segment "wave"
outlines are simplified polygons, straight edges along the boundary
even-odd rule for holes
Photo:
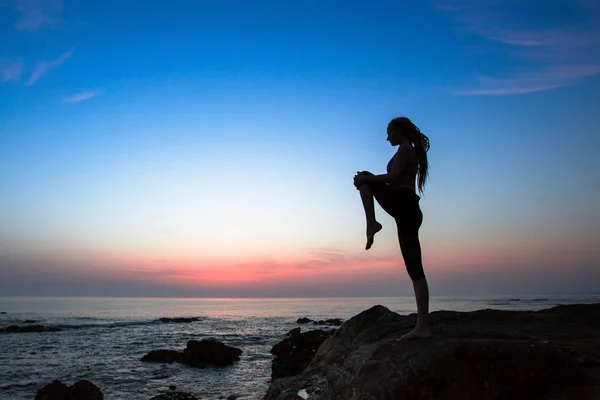
[[[40,325],[46,328],[62,330],[97,329],[111,329],[127,327],[144,326],[182,324],[186,324],[204,321],[208,318],[200,317],[193,317],[185,321],[175,319],[175,322],[169,321],[165,322],[165,319],[161,318],[153,320],[137,321],[97,322],[99,323],[69,324],[44,324],[43,321],[36,320],[34,324],[24,320],[18,320],[14,319],[10,320],[5,320],[1,326],[0,324],[0,331],[10,326],[16,325],[20,327],[25,327],[35,325]],[[76,317],[76,319],[85,320],[97,320],[97,318],[89,317]]]

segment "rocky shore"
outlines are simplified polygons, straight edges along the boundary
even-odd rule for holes
[[[273,345],[272,380],[266,394],[257,393],[253,398],[265,400],[472,400],[536,399],[543,400],[600,400],[600,304],[560,306],[540,311],[514,311],[482,310],[471,312],[440,311],[431,313],[434,338],[408,341],[398,339],[414,326],[416,315],[401,316],[380,305],[375,306],[344,322],[333,321],[340,328],[320,329],[302,332],[300,326],[288,332],[282,340]],[[224,366],[237,361],[241,350],[211,340],[202,342],[191,341],[183,352],[165,350],[148,354],[143,361],[158,362],[180,362],[193,355],[191,365]],[[39,390],[35,400],[102,400],[102,392],[92,382],[80,381],[70,386],[56,381]],[[193,395],[176,391],[173,386],[170,391],[156,396],[150,400],[195,400]],[[304,318],[295,322],[303,326],[312,320]]]
[[[342,400],[410,400],[499,400],[503,399],[584,400],[600,399],[600,304],[559,306],[537,312],[486,310],[467,312],[438,311],[431,314],[434,337],[430,339],[405,341],[398,339],[414,326],[416,315],[401,316],[382,306],[374,306],[347,321],[319,345],[309,363],[294,358],[293,353],[302,353],[302,346],[292,347],[282,360],[278,356],[273,363],[273,370],[285,371],[283,376],[273,380],[263,400]],[[300,362],[307,364],[299,373],[289,376],[294,364]],[[301,334],[296,333],[297,343]]]

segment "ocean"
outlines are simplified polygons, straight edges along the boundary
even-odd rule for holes
[[[298,326],[304,331],[323,327],[296,324],[299,317],[315,319],[341,318],[345,320],[379,303],[400,314],[406,315],[415,311],[414,299],[409,297],[363,298],[242,299],[238,298],[213,299],[201,298],[99,298],[65,297],[0,297],[0,329],[12,325],[26,325],[26,319],[45,326],[60,327],[62,331],[37,333],[0,333],[0,400],[33,399],[40,388],[56,379],[69,384],[82,379],[90,380],[100,388],[107,400],[147,399],[164,392],[172,385],[201,399],[224,399],[234,394],[239,399],[260,399],[265,393],[269,384],[272,358],[270,348],[284,338],[288,331]],[[151,350],[160,349],[183,350],[189,339],[213,338],[243,350],[240,361],[228,367],[197,369],[177,364],[157,364],[140,362],[140,358]],[[468,311],[486,308],[513,310],[537,310],[560,304],[589,303],[600,302],[600,294],[569,296],[449,297],[432,297],[430,311],[443,310]],[[160,323],[161,317],[198,317],[199,321],[184,323]]]

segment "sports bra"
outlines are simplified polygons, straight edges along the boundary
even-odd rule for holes
[[[402,171],[400,175],[403,176],[416,176],[418,169],[418,163],[411,162],[407,162],[407,163]],[[387,173],[391,173],[393,163],[397,153],[390,159],[390,160],[387,165]]]

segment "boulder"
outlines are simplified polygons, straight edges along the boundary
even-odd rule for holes
[[[317,349],[332,332],[320,330],[315,330],[302,333],[294,330],[290,337],[284,339],[272,347],[271,353],[277,357],[272,361],[272,372],[271,377],[274,379],[282,377],[295,375],[305,369],[313,357]]]
[[[78,381],[69,387],[65,384],[57,380],[55,380],[38,391],[34,400],[103,400],[103,395],[100,389],[90,381],[84,380]]]
[[[188,341],[186,349],[184,351],[186,361],[191,361],[192,364],[209,364],[217,366],[225,366],[239,360],[242,353],[242,350],[225,344],[216,340],[210,339],[204,339],[200,341],[194,340]]]
[[[178,361],[181,353],[175,350],[158,349],[160,350],[153,350],[148,353],[141,358],[141,361],[145,362],[162,363],[172,363]]]
[[[96,385],[91,382],[87,380],[80,380],[70,386],[69,390],[72,400],[103,400],[103,395],[100,389]]]
[[[69,387],[63,383],[57,380],[55,380],[38,391],[35,397],[35,400],[71,400],[70,398]]]
[[[304,369],[287,369],[283,375],[276,374],[277,364],[273,364],[273,379],[263,400],[299,400],[298,392],[304,389],[310,400],[358,400],[362,399],[435,400],[484,399],[488,400],[531,399],[562,399],[592,400],[598,395],[600,356],[600,304],[561,306],[536,312],[485,310],[470,312],[443,311],[431,313],[432,329],[435,337],[418,340],[398,340],[401,336],[411,330],[417,320],[415,315],[401,316],[380,305],[372,307],[347,321],[331,335],[325,338]],[[296,351],[293,345],[281,345],[275,350],[279,353]]]
[[[143,356],[140,361],[146,362],[169,363],[176,362],[198,368],[203,368],[208,365],[216,366],[220,367],[229,365],[239,360],[243,350],[225,344],[213,339],[204,339],[200,341],[194,340],[188,341],[187,346],[182,352],[174,350],[154,350]]]

